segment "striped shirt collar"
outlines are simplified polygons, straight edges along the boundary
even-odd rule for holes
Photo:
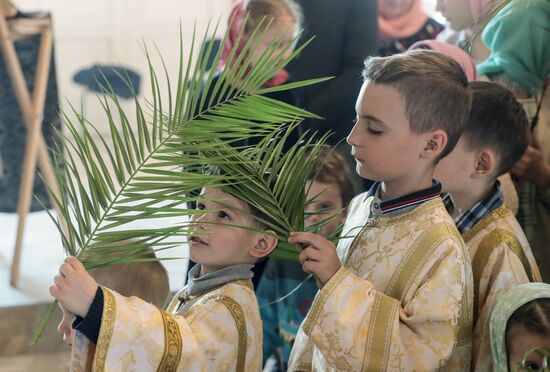
[[[387,200],[382,200],[380,197],[380,182],[376,182],[372,185],[367,194],[367,197],[373,197],[371,204],[371,216],[394,217],[411,211],[421,204],[432,199],[439,198],[441,193],[441,183],[434,179],[432,182],[432,187],[396,198]]]
[[[504,199],[500,187],[500,182],[497,180],[490,194],[485,198],[476,204],[470,209],[465,212],[454,219],[455,224],[461,235],[465,233],[480,221],[494,211],[499,208],[504,204]],[[445,194],[443,197],[444,204],[449,214],[452,214],[454,210],[454,206],[452,198],[449,194]]]

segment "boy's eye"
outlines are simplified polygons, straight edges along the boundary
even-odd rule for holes
[[[205,205],[203,203],[197,202],[196,207],[197,210],[203,210],[205,209]]]
[[[225,219],[229,219],[230,217],[226,212],[222,211],[218,211],[217,216],[220,218]]]
[[[376,136],[379,135],[380,135],[384,132],[376,130],[375,130],[369,127],[368,129],[367,127],[367,131],[371,134]]]
[[[326,202],[328,203],[322,203],[318,205],[317,211],[322,212],[327,212],[325,211],[333,209],[333,204]]]
[[[538,363],[529,361],[527,361],[525,365],[526,370],[532,370],[537,371],[541,369],[541,368]]]

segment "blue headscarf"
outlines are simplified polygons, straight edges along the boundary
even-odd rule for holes
[[[478,65],[478,75],[504,74],[508,81],[521,87],[527,94],[532,95],[541,91],[546,80],[550,75],[550,0],[513,0],[497,13],[484,30],[482,37],[484,42],[491,51],[490,58]]]

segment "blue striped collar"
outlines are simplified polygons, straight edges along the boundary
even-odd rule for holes
[[[500,187],[500,182],[497,180],[490,194],[471,208],[454,219],[455,224],[461,235],[465,233],[480,221],[495,210],[501,207],[504,203],[504,199]],[[445,206],[450,215],[454,210],[454,206],[452,198],[448,193],[443,198]]]
[[[396,198],[387,200],[380,199],[380,182],[376,182],[372,185],[367,194],[367,197],[372,197],[374,198],[371,204],[371,215],[374,215],[386,217],[394,217],[412,210],[421,204],[432,199],[439,198],[441,194],[441,183],[434,179],[432,182],[432,187]]]

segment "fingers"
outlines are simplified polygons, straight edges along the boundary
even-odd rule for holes
[[[322,250],[327,247],[331,247],[334,245],[330,241],[319,235],[307,232],[292,232],[289,237],[288,242],[291,243],[298,243],[302,244],[307,247],[307,246],[311,246],[317,249]]]
[[[69,276],[71,274],[75,271],[74,269],[69,263],[65,262],[60,266],[59,272],[65,277]]]
[[[73,256],[69,256],[63,261],[67,264],[70,265],[73,270],[79,270],[84,269],[84,267],[80,261],[75,257]]]
[[[309,246],[302,250],[302,251],[299,256],[300,263],[303,265],[305,261],[311,260],[312,261],[319,261],[322,257],[321,253],[316,249],[313,247]]]

